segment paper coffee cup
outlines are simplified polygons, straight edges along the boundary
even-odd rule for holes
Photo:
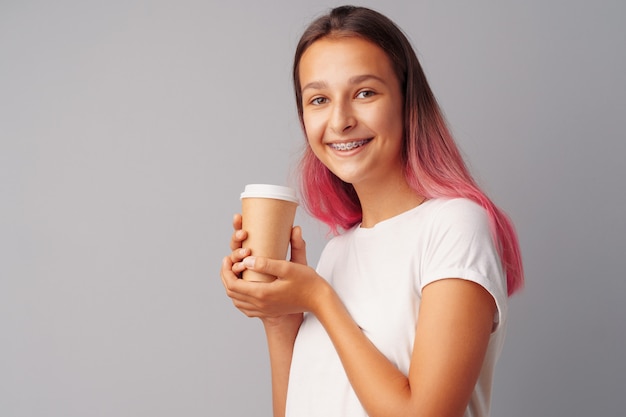
[[[244,248],[250,248],[252,256],[260,256],[275,259],[285,259],[287,255],[295,214],[298,202],[295,190],[284,186],[261,184],[248,184],[241,195],[242,207],[242,227],[248,234],[247,239],[242,242]],[[245,270],[242,276],[244,280],[251,281],[271,282],[277,277],[250,270]]]

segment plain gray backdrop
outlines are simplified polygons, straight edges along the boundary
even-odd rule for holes
[[[289,78],[294,47],[307,22],[340,2],[302,0],[242,1],[60,1],[0,0],[0,415],[9,417],[160,416],[271,416],[269,368],[262,325],[238,312],[225,295],[218,274],[221,258],[227,254],[232,214],[239,210],[239,193],[248,182],[289,184],[302,142]],[[622,0],[446,1],[362,1],[394,19],[410,37],[467,160],[480,183],[517,224],[527,272],[527,288],[511,300],[509,333],[495,379],[493,416],[521,417],[622,416],[626,407],[625,199],[626,5]],[[309,262],[316,264],[327,230],[301,212],[297,215],[309,244]]]

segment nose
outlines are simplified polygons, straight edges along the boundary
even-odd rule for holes
[[[336,134],[341,134],[351,131],[356,125],[356,118],[353,112],[352,105],[344,100],[337,102],[335,102],[330,116],[329,125],[330,129]]]

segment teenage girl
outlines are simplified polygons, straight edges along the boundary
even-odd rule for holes
[[[275,417],[432,416],[487,417],[489,410],[494,366],[503,344],[507,315],[507,298],[523,286],[523,271],[517,238],[511,222],[479,189],[465,166],[409,41],[392,21],[371,9],[343,6],[314,21],[304,33],[296,49],[293,72],[297,108],[307,142],[300,166],[302,203],[312,215],[328,224],[337,235],[326,245],[316,270],[307,265],[305,244],[299,227],[292,228],[290,261],[252,257],[240,244],[247,237],[236,214],[230,254],[223,262],[220,274],[227,293],[237,308],[250,317],[259,317],[264,324],[270,355]],[[272,283],[245,282],[238,277],[247,268],[279,277]]]

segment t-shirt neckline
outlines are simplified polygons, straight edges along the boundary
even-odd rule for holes
[[[362,222],[354,226],[354,232],[360,234],[368,234],[375,233],[376,231],[385,229],[392,226],[392,225],[406,217],[411,215],[419,211],[424,210],[422,209],[430,203],[435,199],[427,199],[416,206],[377,223],[373,226],[368,228],[361,227]]]

